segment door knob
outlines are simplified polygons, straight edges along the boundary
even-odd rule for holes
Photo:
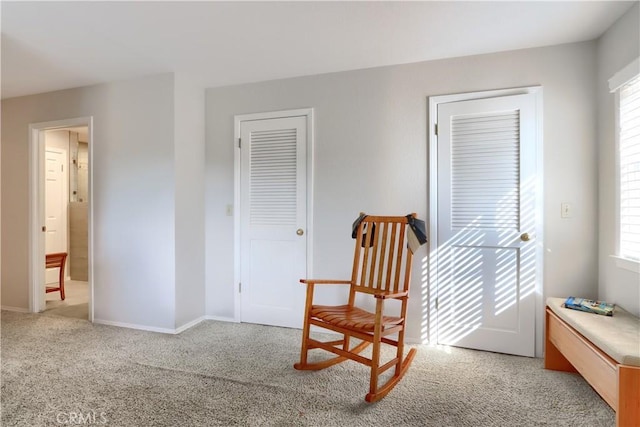
[[[300,228],[298,229],[297,229],[296,233],[298,236],[302,236],[304,234],[304,230]]]
[[[530,239],[530,237],[528,233],[523,233],[522,235],[521,233],[520,239],[523,241],[529,241]]]

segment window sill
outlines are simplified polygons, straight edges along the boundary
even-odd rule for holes
[[[633,260],[613,255],[611,256],[615,261],[617,267],[637,273],[640,273],[640,262]]]

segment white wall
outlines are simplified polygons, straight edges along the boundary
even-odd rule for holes
[[[176,196],[175,206],[176,242],[176,281],[175,286],[176,326],[180,327],[205,315],[205,295],[204,278],[205,248],[204,244],[205,228],[204,189],[204,132],[205,126],[204,119],[205,113],[204,88],[192,82],[188,75],[175,74],[175,174]]]
[[[225,215],[225,205],[233,203],[233,115],[307,107],[315,108],[314,277],[348,278],[353,248],[350,232],[350,224],[360,211],[376,214],[404,214],[414,211],[423,219],[427,214],[427,96],[537,85],[544,87],[544,190],[545,240],[544,296],[566,296],[572,294],[597,297],[597,189],[595,76],[596,70],[596,42],[574,44],[306,77],[211,89],[207,90],[206,168],[207,173],[206,204],[207,213],[206,260],[207,315],[233,317],[233,218]],[[422,276],[424,252],[420,252],[415,263],[408,335],[419,338],[424,315],[420,308],[421,290],[427,286]],[[560,219],[560,204],[565,201],[573,204],[574,216],[569,219]],[[538,312],[537,345],[540,350],[542,342],[542,310],[541,306]],[[321,293],[321,297],[331,301],[333,295]]]
[[[45,135],[45,145],[48,147],[53,147],[63,149],[67,152],[67,163],[68,161],[70,146],[69,147],[70,136],[70,132],[66,130],[53,130],[51,131],[47,131]]]
[[[609,93],[608,79],[635,59],[640,56],[640,7],[637,3],[607,31],[600,39],[597,46],[598,62],[597,90],[598,110],[599,174],[599,298],[619,304],[636,315],[640,315],[640,275],[617,266],[611,255],[615,255],[615,199],[616,183],[615,116],[614,94]]]
[[[29,154],[28,124],[86,116],[94,116],[93,160],[94,254],[93,252],[95,320],[148,327],[173,329],[175,325],[175,225],[174,104],[174,81],[171,73],[126,81],[10,99],[2,100],[2,245],[5,249],[2,254],[2,306],[28,308],[29,176]]]

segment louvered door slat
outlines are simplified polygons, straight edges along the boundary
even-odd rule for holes
[[[251,157],[250,164],[251,193],[250,202],[250,219],[251,225],[295,225],[296,221],[297,205],[297,148],[296,129],[287,129],[274,131],[255,131],[251,133],[250,142]]]
[[[479,116],[454,116],[451,120],[451,222],[452,228],[462,228],[477,226],[484,228],[505,229],[519,229],[519,196],[517,188],[519,187],[519,111],[508,111]]]

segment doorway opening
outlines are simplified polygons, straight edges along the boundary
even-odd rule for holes
[[[32,235],[30,250],[31,275],[30,300],[30,311],[53,315],[93,320],[93,296],[91,250],[92,211],[91,194],[91,156],[92,118],[79,118],[52,122],[31,124],[31,203],[30,210]],[[59,258],[58,254],[64,254],[63,266],[50,260]]]

